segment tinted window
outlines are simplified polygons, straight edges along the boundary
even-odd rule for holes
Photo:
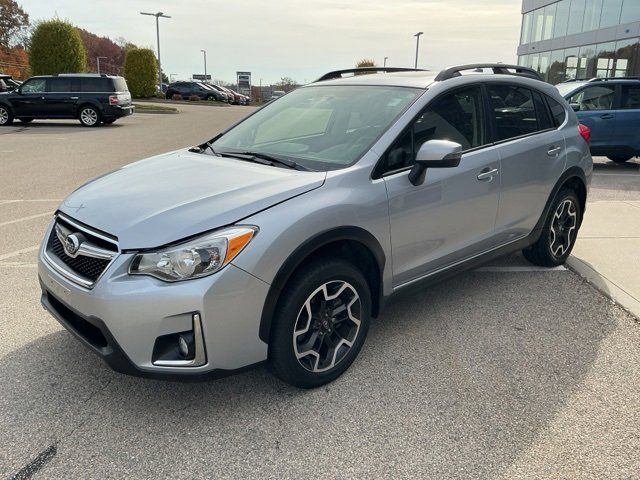
[[[572,106],[578,106],[580,111],[601,110],[608,110],[612,108],[615,86],[592,86],[584,89],[570,97],[569,102]]]
[[[541,94],[535,91],[532,91],[538,126],[538,130],[544,130],[554,128],[554,123],[551,118],[547,107],[543,99]]]
[[[508,85],[489,85],[488,89],[492,111],[495,120],[497,140],[503,140],[520,136],[532,133],[538,130],[538,122],[531,91],[525,88]]]
[[[81,92],[113,92],[113,86],[108,78],[81,78]]]
[[[124,78],[120,77],[117,77],[113,79],[113,80],[115,88],[115,91],[120,92],[128,92],[129,90],[126,82]]]
[[[422,144],[430,140],[442,139],[456,142],[462,145],[463,151],[487,144],[484,121],[482,97],[480,87],[475,86],[453,92],[438,98],[422,112],[409,129],[402,134],[391,148],[386,159],[386,171],[396,170],[413,164],[417,152]]]
[[[48,92],[71,92],[71,79],[67,78],[58,77],[48,78]]]
[[[36,78],[28,81],[23,84],[22,89],[22,93],[44,93],[46,86],[46,78]]]
[[[547,96],[546,99],[550,109],[556,127],[558,127],[564,123],[566,116],[566,111],[563,105],[552,98]]]
[[[621,109],[640,109],[640,84],[636,85],[622,85],[622,94]]]

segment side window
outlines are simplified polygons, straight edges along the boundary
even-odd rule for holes
[[[493,116],[495,120],[497,140],[504,140],[536,132],[539,128],[532,93],[529,89],[524,88],[512,85],[497,85],[488,85],[488,89]]]
[[[591,86],[584,89],[570,97],[569,102],[574,108],[580,111],[605,110],[611,110],[614,97],[615,87],[613,86]]]
[[[538,129],[541,130],[553,129],[555,127],[554,123],[549,114],[548,108],[543,99],[542,94],[534,90],[532,91],[537,120],[538,124]]]
[[[71,90],[71,79],[67,78],[59,77],[52,77],[47,80],[48,86],[47,92],[59,93],[70,92]]]
[[[621,109],[640,109],[640,84],[635,85],[622,85],[622,94]]]
[[[44,93],[46,86],[46,78],[36,78],[25,82],[22,86],[22,93]]]
[[[422,144],[430,140],[448,140],[456,142],[462,145],[463,150],[468,150],[486,144],[486,131],[484,121],[483,106],[481,90],[479,86],[473,86],[448,93],[434,100],[401,135],[390,149],[386,157],[385,171],[397,170],[412,165],[415,159],[416,154]]]
[[[554,99],[546,95],[546,99],[553,117],[554,123],[556,127],[558,127],[563,124],[566,118],[566,114],[565,107],[560,103]]]
[[[100,93],[113,91],[112,87],[109,83],[107,78],[98,78],[87,77],[85,78],[81,78],[81,91],[84,92]]]

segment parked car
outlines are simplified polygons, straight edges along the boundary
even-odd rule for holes
[[[234,102],[234,97],[232,93],[225,88],[218,85],[212,84],[207,84],[208,88],[216,90],[224,96],[226,102],[230,104]]]
[[[580,122],[588,126],[591,131],[591,155],[602,155],[617,163],[623,163],[636,156],[640,156],[640,78],[623,78],[595,78],[590,80],[565,82],[556,86],[561,93],[575,111]]]
[[[90,74],[62,74],[58,75],[31,77],[13,91],[0,94],[0,126],[10,125],[15,118],[24,123],[28,123],[35,119],[57,119],[76,118],[86,127],[97,127],[100,123],[111,124],[119,118],[133,114],[134,108],[131,102],[131,96],[124,78],[117,76]]]
[[[207,100],[226,101],[227,99],[226,94],[223,94],[214,89],[208,88],[209,86],[200,82],[190,81],[180,81],[169,84],[166,93],[166,98],[170,99],[177,94],[182,96],[185,100],[192,96],[197,96],[203,100]]]
[[[275,90],[274,92],[273,90],[271,97],[267,99],[266,103],[267,102],[270,102],[279,98],[285,95],[286,93],[285,91]]]
[[[264,362],[281,379],[299,387],[312,388],[334,380],[350,366],[363,346],[369,325],[392,295],[429,283],[520,249],[532,263],[550,268],[564,263],[574,246],[582,220],[593,167],[588,144],[588,131],[554,87],[540,80],[535,71],[523,67],[493,64],[452,67],[437,73],[389,68],[377,69],[388,73],[342,78],[343,74],[371,69],[332,72],[263,108],[201,145],[139,161],[77,188],[59,207],[42,243],[38,268],[44,306],[83,343],[118,371],[141,376],[184,379],[215,378]],[[494,74],[473,74],[478,67],[492,68]],[[393,355],[383,347],[375,355]]]
[[[11,91],[20,86],[21,82],[15,80],[9,75],[0,74],[0,93],[5,92]]]

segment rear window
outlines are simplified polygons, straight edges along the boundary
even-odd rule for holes
[[[115,89],[115,91],[120,92],[128,92],[129,90],[125,79],[121,77],[117,77],[112,79],[114,83]]]
[[[81,78],[81,92],[92,92],[96,93],[109,92],[113,92],[114,88],[111,79],[103,77],[98,77],[94,78],[88,77],[90,78]]]

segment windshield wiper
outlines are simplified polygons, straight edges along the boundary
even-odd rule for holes
[[[267,161],[285,166],[292,169],[308,171],[308,168],[298,164],[294,161],[286,159],[272,155],[259,152],[245,151],[239,154],[249,156]]]

